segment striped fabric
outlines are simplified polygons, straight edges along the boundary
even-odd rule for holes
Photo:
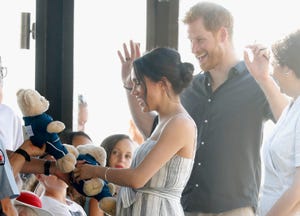
[[[119,192],[117,207],[117,216],[170,216],[183,216],[184,214],[180,201],[181,194],[190,176],[194,160],[192,159],[185,158],[175,155],[148,181],[144,187],[136,190],[126,187],[122,187]],[[148,139],[139,149],[133,162],[132,167],[136,167],[145,157],[148,153],[156,145],[156,141]]]

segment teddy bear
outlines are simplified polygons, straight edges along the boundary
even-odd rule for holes
[[[85,196],[92,197],[98,200],[100,208],[108,214],[111,215],[115,215],[116,207],[116,199],[113,195],[116,189],[114,184],[108,182],[99,178],[93,178],[86,180],[81,180],[78,182],[74,179],[72,174],[70,174],[71,183],[74,188],[81,194]],[[80,145],[76,147],[68,144],[63,144],[68,150],[70,152],[76,156],[77,160],[84,160],[87,164],[95,165],[106,166],[106,159],[107,155],[105,150],[102,146],[97,146],[94,144],[88,144]]]
[[[26,134],[34,145],[40,147],[46,144],[46,148],[45,152],[53,156],[56,160],[57,167],[64,173],[68,173],[75,169],[76,159],[73,154],[69,153],[60,140],[58,133],[64,130],[65,126],[63,122],[58,121],[54,121],[52,117],[45,113],[49,107],[49,101],[44,97],[36,90],[32,89],[19,89],[17,92],[17,102],[20,109],[23,115],[24,125],[25,130]]]

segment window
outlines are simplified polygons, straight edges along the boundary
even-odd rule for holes
[[[123,42],[127,42],[131,39],[141,42],[141,50],[144,50],[146,38],[146,1],[136,0],[127,1],[115,0],[107,1],[91,0],[89,1],[75,1],[74,28],[74,98],[75,100],[78,94],[83,94],[86,99],[88,104],[89,116],[86,126],[86,132],[92,137],[94,141],[102,141],[103,138],[114,133],[127,133],[129,128],[130,113],[128,108],[126,96],[121,81],[121,75],[120,71],[121,67],[117,53],[117,50],[122,49]],[[74,117],[77,118],[77,100],[74,105]],[[78,121],[74,120],[75,124]]]
[[[16,112],[21,114],[17,104],[16,92],[17,92],[19,88],[34,88],[35,80],[35,42],[32,38],[32,35],[30,35],[30,49],[20,49],[21,20],[21,12],[29,12],[31,15],[31,25],[35,20],[35,1],[29,0],[16,0],[14,1],[1,1],[0,26],[1,26],[0,47],[0,54],[2,62],[2,66],[7,68],[7,75],[4,79],[4,94],[3,103],[8,105],[13,108]]]

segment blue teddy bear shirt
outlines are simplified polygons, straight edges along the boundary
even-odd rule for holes
[[[27,134],[30,138],[31,142],[36,146],[41,147],[46,143],[46,152],[50,154],[56,158],[54,159],[59,159],[66,155],[68,153],[67,149],[63,146],[57,133],[51,133],[47,132],[47,128],[48,124],[52,122],[53,118],[49,115],[45,113],[43,113],[43,114],[35,116],[22,117],[25,123],[25,129]]]
[[[77,183],[74,178],[73,180],[73,175],[71,174],[70,176],[72,180],[72,184],[75,189],[80,193],[86,196],[96,198],[99,202],[102,198],[107,197],[112,197],[112,193],[111,195],[108,185],[107,186],[108,182],[103,180],[104,185],[103,186],[102,191],[97,194],[93,196],[88,196],[88,195],[84,193],[83,188],[85,181],[83,180],[81,180]],[[77,158],[77,160],[84,160],[87,164],[94,165],[100,165],[95,159],[92,155],[88,154],[79,154]]]

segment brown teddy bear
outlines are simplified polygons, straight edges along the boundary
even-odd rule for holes
[[[41,147],[46,143],[46,148],[45,152],[51,154],[55,158],[57,162],[57,166],[62,172],[66,173],[70,172],[75,169],[76,160],[75,156],[67,151],[67,150],[61,142],[59,137],[57,133],[63,131],[65,127],[64,123],[58,121],[54,121],[52,117],[45,113],[49,107],[49,101],[45,97],[41,96],[39,92],[33,89],[20,89],[17,93],[17,101],[20,109],[23,115],[23,117],[26,134],[35,146]]]
[[[112,196],[115,192],[115,185],[99,178],[94,178],[77,182],[74,180],[72,174],[70,180],[71,178],[72,185],[77,191],[85,196],[92,197],[98,200],[100,208],[104,211],[110,215],[115,215],[116,207],[116,199]],[[86,144],[77,146],[77,148],[71,145],[65,144],[64,145],[68,150],[70,152],[76,156],[77,160],[83,160],[87,163],[92,165],[96,165],[105,166],[106,164],[106,159],[107,155],[105,150],[103,147],[92,144]]]

